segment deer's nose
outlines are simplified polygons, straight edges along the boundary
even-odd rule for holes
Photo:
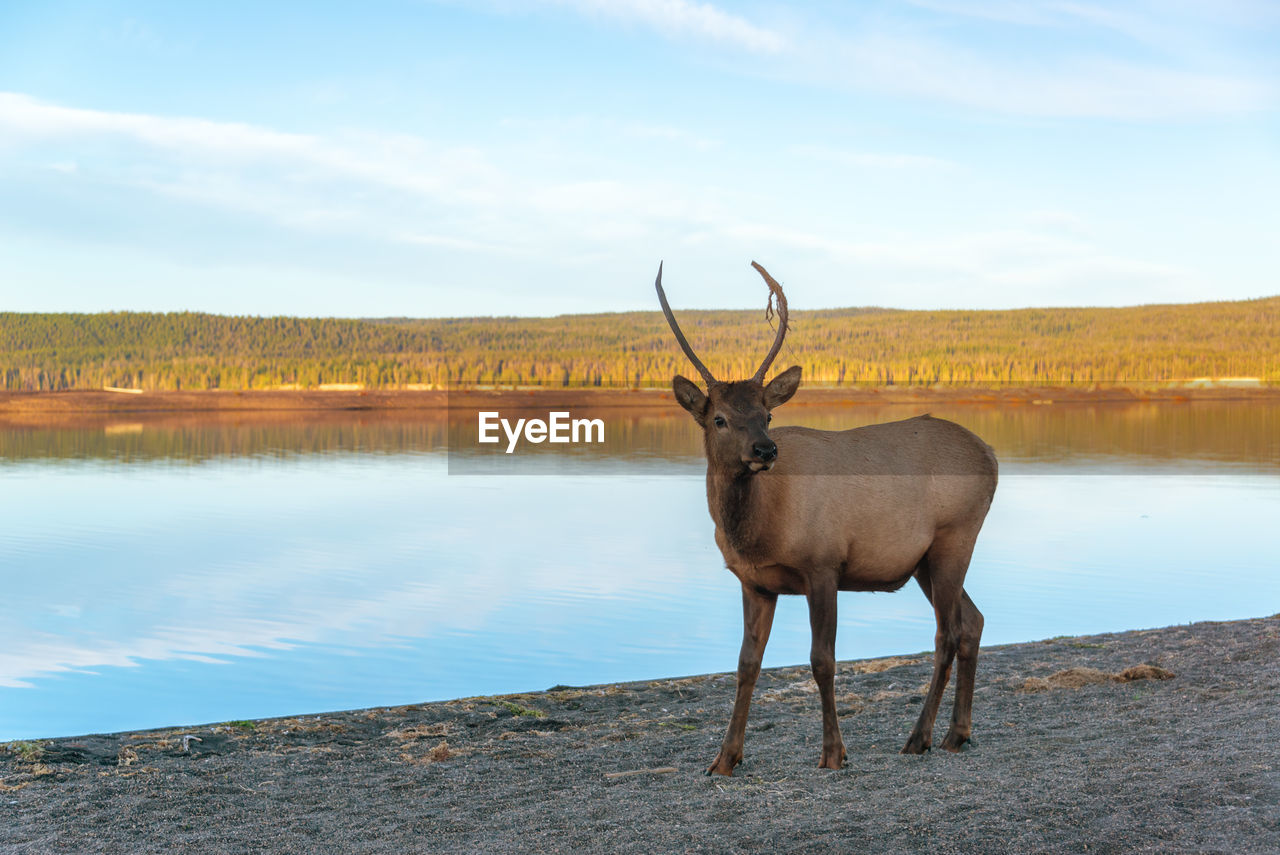
[[[777,448],[776,443],[771,440],[766,440],[754,443],[753,448],[756,457],[763,462],[771,462],[777,457]]]

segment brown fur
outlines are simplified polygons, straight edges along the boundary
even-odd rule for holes
[[[808,599],[813,640],[811,663],[824,710],[821,767],[840,768],[846,757],[833,702],[837,591],[895,591],[914,576],[935,610],[937,625],[933,675],[924,706],[902,752],[919,754],[931,748],[933,725],[953,661],[958,660],[956,701],[943,748],[957,751],[970,738],[972,696],[983,617],[962,589],[970,557],[997,485],[997,462],[991,448],[962,426],[928,416],[843,431],[821,431],[798,426],[768,430],[769,411],[787,401],[799,386],[801,370],[795,366],[763,385],[762,378],[770,358],[750,381],[720,382],[709,374],[687,346],[662,293],[659,274],[658,288],[670,325],[708,383],[706,393],[681,375],[672,380],[676,399],[704,429],[708,508],[716,527],[715,538],[727,565],[741,583],[744,608],[744,637],[738,665],[738,689],[730,724],[720,751],[707,772],[729,775],[740,760],[751,694],[757,678],[778,595],[803,595]],[[780,299],[780,332],[769,356],[776,354],[786,327],[785,299]],[[757,265],[776,297],[782,289]]]

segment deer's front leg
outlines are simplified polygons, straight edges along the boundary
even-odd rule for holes
[[[752,693],[760,671],[763,654],[769,637],[778,595],[758,591],[754,587],[743,584],[744,633],[738,665],[736,697],[730,723],[719,753],[706,773],[731,776],[735,766],[741,762],[745,730]]]
[[[834,690],[835,660],[835,642],[837,623],[837,579],[833,576],[829,578],[813,578],[808,596],[808,601],[812,634],[811,661],[812,672],[820,694],[823,719],[823,745],[819,768],[838,769],[843,767],[846,755],[836,712]]]

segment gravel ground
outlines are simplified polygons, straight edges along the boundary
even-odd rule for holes
[[[843,771],[818,770],[821,716],[807,666],[763,672],[748,728],[745,763],[731,779],[701,774],[714,757],[732,704],[733,677],[720,675],[591,687],[556,687],[546,692],[190,728],[8,744],[0,752],[0,851],[132,853],[525,852],[993,852],[1280,852],[1280,618],[1264,618],[983,648],[973,715],[975,746],[960,754],[899,755],[919,708],[931,665],[924,654],[841,664],[837,676],[838,707],[850,760]],[[950,697],[945,699],[936,737],[945,733]]]

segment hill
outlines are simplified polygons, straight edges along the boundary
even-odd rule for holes
[[[465,385],[665,386],[673,374],[691,371],[658,311],[540,318],[367,319],[222,316],[203,313],[95,313],[0,313],[0,363],[5,391],[87,389],[115,386],[160,390],[191,389],[315,388],[325,384],[359,384],[371,388]],[[809,384],[834,385],[1161,383],[1204,377],[1257,378],[1263,382],[1280,382],[1280,300],[1280,296],[1244,301],[1109,308],[1068,308],[985,311],[911,311],[864,308],[792,312],[792,329],[777,365],[801,364]],[[774,335],[758,311],[686,311],[678,316],[692,343],[717,377],[750,376]]]

